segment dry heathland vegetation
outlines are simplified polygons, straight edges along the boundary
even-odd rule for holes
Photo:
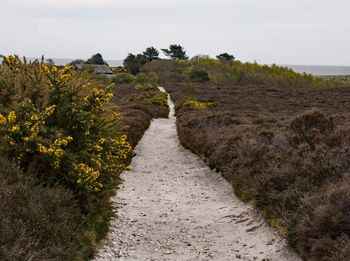
[[[218,170],[232,183],[236,194],[246,201],[251,202],[263,212],[268,221],[287,237],[290,243],[304,260],[350,260],[350,184],[349,180],[350,156],[350,89],[335,81],[326,81],[307,75],[296,74],[287,69],[277,67],[267,68],[252,64],[230,63],[219,64],[215,61],[207,60],[201,61],[197,60],[188,62],[164,61],[152,62],[153,70],[157,72],[162,83],[176,103],[177,125],[180,140],[183,145],[204,159],[210,167]],[[195,77],[188,77],[195,71],[202,71]]]
[[[237,194],[244,200],[251,202],[262,211],[269,222],[278,229],[305,260],[350,260],[350,140],[349,113],[350,89],[345,81],[319,79],[306,74],[298,74],[286,68],[197,57],[189,61],[154,60],[141,68],[141,73],[135,76],[122,72],[110,80],[87,71],[74,71],[71,67],[57,68],[37,61],[29,64],[23,63],[15,56],[6,57],[0,70],[0,260],[87,260],[93,255],[97,242],[106,234],[113,209],[110,201],[121,172],[126,169],[131,158],[130,153],[149,125],[152,118],[166,117],[168,113],[167,97],[154,87],[158,79],[171,95],[176,104],[177,126],[181,143],[206,161],[210,167],[218,170],[231,182]]]

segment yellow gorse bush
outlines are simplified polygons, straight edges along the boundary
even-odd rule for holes
[[[180,106],[183,107],[190,107],[198,109],[203,109],[212,108],[216,106],[217,106],[217,104],[212,102],[200,102],[195,100],[187,99],[183,101]]]
[[[0,99],[0,132],[4,145],[0,147],[1,152],[17,158],[24,170],[35,171],[44,182],[63,183],[80,193],[96,193],[113,182],[126,167],[124,163],[131,149],[126,136],[121,132],[120,115],[110,102],[112,98],[111,87],[97,81],[94,75],[88,72],[77,72],[70,66],[59,68],[36,61],[28,64],[24,59],[23,63],[17,56],[7,56],[0,68],[0,93],[5,94]]]

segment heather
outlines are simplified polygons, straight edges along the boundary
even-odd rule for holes
[[[164,85],[176,104],[177,126],[180,142],[187,148],[198,155],[212,168],[217,170],[231,183],[236,194],[243,200],[252,204],[262,212],[268,222],[284,235],[304,260],[348,260],[350,247],[349,218],[349,156],[349,107],[350,89],[346,87],[314,88],[287,88],[283,86],[274,86],[255,84],[226,84],[173,82]],[[209,104],[216,106],[204,106]]]

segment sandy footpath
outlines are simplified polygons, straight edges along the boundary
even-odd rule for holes
[[[299,260],[297,256],[286,246],[286,242],[276,234],[250,206],[241,202],[234,194],[230,185],[219,174],[212,171],[196,156],[180,145],[177,136],[173,105],[170,100],[171,110],[169,119],[155,119],[135,150],[136,154],[132,163],[132,170],[123,174],[124,182],[113,201],[117,207],[116,217],[112,220],[109,234],[106,240],[102,242],[101,249],[94,260],[172,260],[274,260],[278,261],[287,260]]]

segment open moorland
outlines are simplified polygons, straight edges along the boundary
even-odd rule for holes
[[[246,201],[250,201],[265,214],[266,219],[286,236],[291,244],[305,260],[348,260],[350,252],[349,227],[349,216],[350,212],[349,153],[350,137],[349,133],[350,88],[286,88],[251,85],[220,85],[207,83],[195,84],[178,83],[164,85],[177,106],[177,126],[180,140],[183,145],[204,159],[210,167],[219,170],[232,184],[236,194]]]

